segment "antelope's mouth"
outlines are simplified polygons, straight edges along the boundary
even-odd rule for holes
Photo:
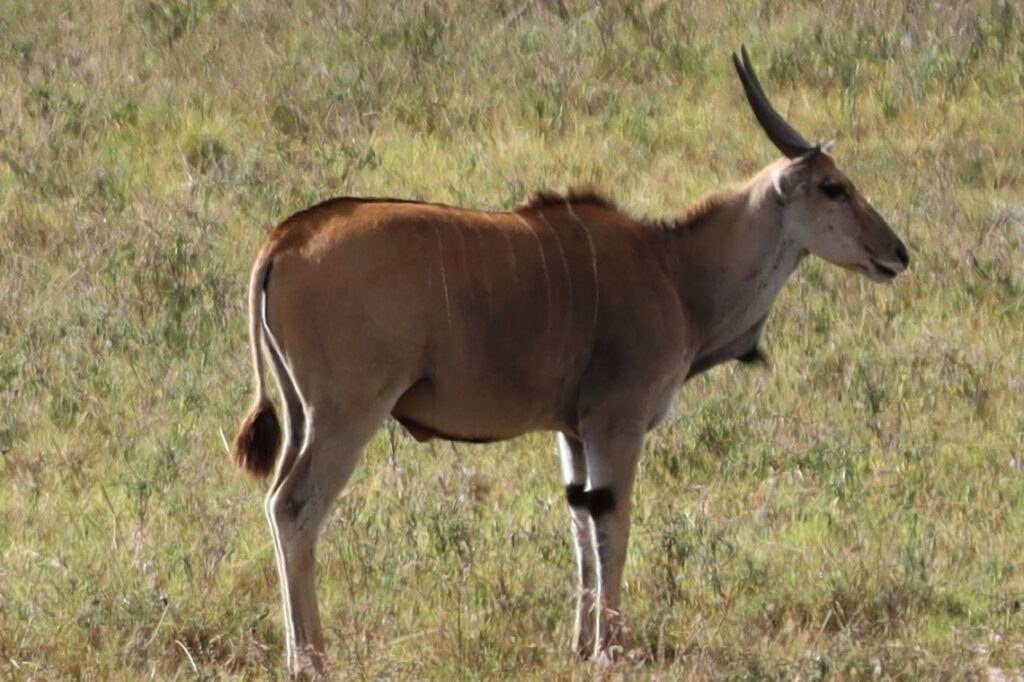
[[[902,270],[895,270],[891,266],[884,264],[871,257],[866,264],[858,264],[846,266],[847,269],[861,274],[876,282],[888,282],[893,280]]]
[[[870,264],[876,274],[881,276],[881,281],[887,281],[895,278],[899,272],[883,264],[874,258],[870,259]]]

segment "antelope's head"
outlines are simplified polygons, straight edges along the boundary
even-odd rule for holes
[[[770,171],[775,192],[782,207],[783,229],[804,250],[842,267],[862,273],[874,281],[889,281],[909,266],[909,255],[905,246],[881,216],[860,193],[848,177],[839,170],[823,145],[811,145],[772,107],[754,72],[744,46],[741,58],[733,55],[734,64],[753,112],[769,138],[786,157],[772,166]]]

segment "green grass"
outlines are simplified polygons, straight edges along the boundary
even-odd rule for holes
[[[625,592],[633,655],[606,676],[669,679],[957,679],[1024,672],[1024,13],[1015,2],[980,0],[936,6],[883,0],[824,10],[812,2],[622,2],[599,8],[573,1],[470,3],[233,3],[220,0],[0,2],[0,674],[8,679],[278,678],[283,670],[281,617],[271,541],[261,510],[262,489],[231,468],[224,450],[251,392],[244,298],[249,266],[268,227],[311,202],[338,194],[396,195],[484,207],[510,207],[535,188],[594,182],[640,213],[679,212],[706,190],[741,180],[774,157],[743,102],[727,54],[746,42],[777,104],[811,137],[836,138],[835,157],[910,245],[913,268],[890,286],[877,286],[819,262],[807,262],[784,290],[769,326],[770,371],[723,368],[688,384],[668,421],[649,437],[638,481],[636,519]],[[322,534],[319,582],[329,649],[341,677],[360,679],[571,679],[595,673],[569,660],[573,562],[551,436],[540,434],[493,446],[416,445],[391,423],[374,441]]]

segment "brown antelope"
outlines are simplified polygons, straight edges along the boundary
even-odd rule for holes
[[[727,360],[756,361],[764,326],[781,286],[808,252],[877,281],[889,281],[909,265],[906,247],[819,145],[811,145],[773,109],[756,78],[745,50],[734,62],[748,100],[765,133],[784,155],[736,188],[710,196],[678,219],[655,222],[639,219],[593,193],[542,193],[512,212],[489,212],[394,199],[342,198],[329,200],[291,216],[272,232],[253,267],[249,295],[250,331],[257,395],[236,436],[232,459],[259,477],[277,469],[264,506],[273,534],[282,592],[291,673],[316,675],[325,669],[324,645],[314,584],[315,545],[321,524],[372,435],[387,416],[393,416],[416,440],[495,441],[542,429],[557,432],[578,571],[579,591],[572,648],[579,657],[613,658],[621,647],[620,589],[630,527],[631,490],[644,435],[663,418],[677,389],[689,378]],[[283,402],[284,437],[263,379],[268,360]]]

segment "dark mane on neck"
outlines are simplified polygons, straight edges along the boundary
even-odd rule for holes
[[[689,207],[686,212],[676,218],[664,219],[655,222],[655,225],[663,230],[684,233],[692,232],[702,227],[716,210],[725,204],[732,195],[730,191],[718,191],[706,195]]]
[[[530,199],[516,207],[515,211],[519,212],[567,205],[565,204],[580,205],[588,205],[617,210],[617,205],[610,199],[591,188],[577,188],[573,187],[563,192],[554,190],[539,190]]]
[[[638,222],[647,224],[656,229],[682,234],[694,232],[708,222],[708,218],[734,196],[734,191],[724,190],[708,193],[688,208],[682,215],[672,218],[651,220],[633,216],[627,211],[623,211],[616,203],[603,194],[589,187],[580,188],[573,187],[564,191],[552,190],[540,190],[527,200],[515,208],[514,212],[523,212],[548,208],[564,207],[566,205],[599,207],[619,212]]]

